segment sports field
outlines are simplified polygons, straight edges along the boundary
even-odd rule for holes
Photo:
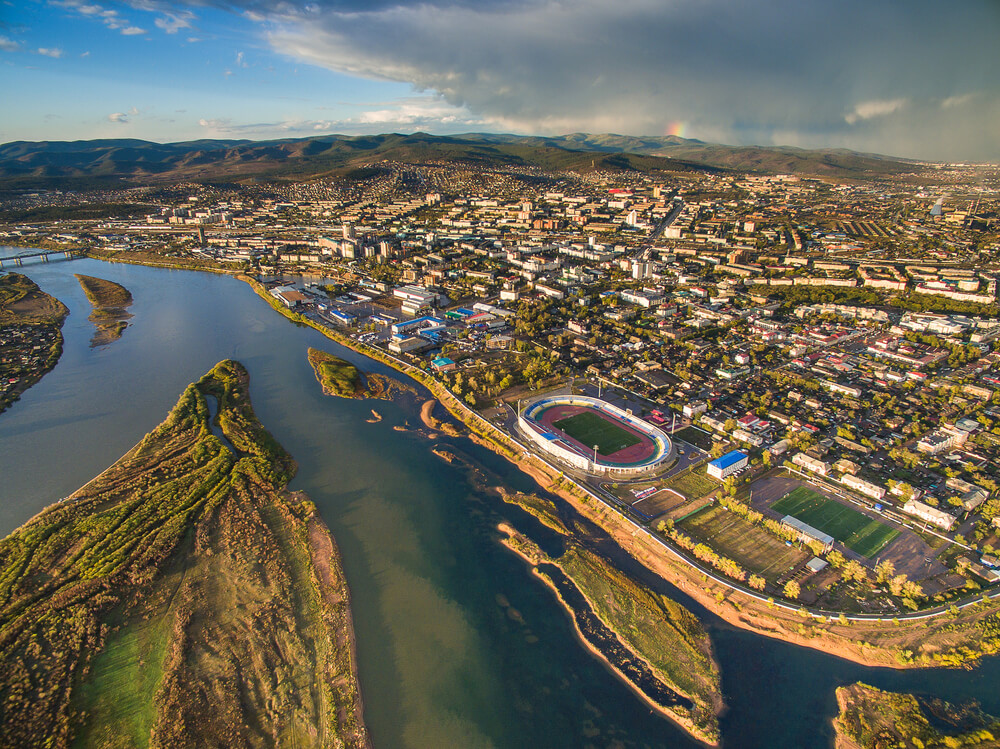
[[[798,486],[787,495],[771,505],[771,509],[782,515],[790,515],[813,527],[830,535],[858,554],[870,558],[874,556],[899,535],[899,531],[836,501],[827,498],[805,487]]]
[[[721,553],[729,557],[752,572],[762,575],[771,582],[775,582],[781,575],[809,559],[811,554],[796,547],[788,546],[780,539],[723,508],[717,505],[701,511],[679,522],[678,528],[699,540],[704,540]]]
[[[599,454],[606,456],[611,455],[625,448],[638,444],[642,441],[639,437],[623,429],[592,411],[584,411],[573,416],[554,422],[554,426],[585,446],[592,447],[596,445]]]

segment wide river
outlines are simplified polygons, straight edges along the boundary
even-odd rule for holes
[[[387,370],[278,315],[245,284],[226,276],[113,264],[87,259],[26,265],[20,270],[70,308],[60,364],[0,417],[0,530],[4,535],[101,472],[163,419],[184,388],[223,358],[239,359],[250,371],[252,401],[262,422],[299,462],[292,488],[308,491],[330,527],[341,550],[351,591],[366,721],[378,749],[410,747],[689,747],[698,745],[667,720],[655,714],[578,642],[567,614],[521,561],[497,543],[496,524],[503,519],[544,542],[545,534],[533,518],[485,493],[459,465],[449,465],[431,453],[432,442],[413,431],[397,431],[394,426],[419,426],[419,400],[408,396],[392,403],[324,398],[305,357],[308,346],[323,348],[376,372]],[[705,622],[718,652],[727,710],[722,719],[723,745],[728,748],[831,747],[836,686],[862,680],[882,688],[931,694],[955,701],[977,698],[988,712],[1000,714],[1000,660],[993,658],[974,671],[899,671],[869,668],[732,628],[660,580],[642,578],[690,607]],[[100,276],[123,284],[134,294],[133,318],[120,341],[91,350],[90,307],[73,273]],[[443,440],[489,469],[515,490],[538,490],[532,481],[468,439]],[[370,424],[372,406],[385,418]]]

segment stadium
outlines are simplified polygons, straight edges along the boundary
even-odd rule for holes
[[[668,462],[673,455],[673,445],[668,435],[658,428],[600,399],[585,396],[553,395],[542,397],[528,403],[518,415],[518,425],[521,433],[545,453],[575,468],[597,475],[632,477],[654,472]]]

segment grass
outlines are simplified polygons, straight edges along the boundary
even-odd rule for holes
[[[697,499],[710,493],[720,485],[718,481],[697,469],[670,480],[665,486],[682,494],[689,499]]]
[[[715,716],[711,706],[719,689],[719,673],[712,654],[711,643],[700,622],[692,613],[666,596],[660,595],[630,579],[599,556],[581,547],[573,546],[557,562],[584,594],[600,618],[635,653],[646,659],[649,664],[696,703],[693,718],[696,724],[711,731],[715,729]]]
[[[825,497],[810,489],[800,486],[772,505],[771,509],[783,515],[790,515],[815,528],[832,536],[853,551],[870,559],[898,536],[899,531],[834,500]]]
[[[164,673],[163,665],[173,618],[161,615],[144,621],[134,622],[110,636],[103,649],[93,660],[89,680],[82,685],[77,698],[87,718],[76,743],[81,746],[124,747],[147,747],[156,712],[154,696]]]
[[[810,557],[809,553],[797,548],[788,546],[780,539],[718,505],[701,511],[678,523],[678,527],[687,534],[710,543],[719,553],[729,557],[749,570],[774,582],[781,574]]]
[[[585,411],[573,416],[554,422],[554,426],[582,444],[591,448],[596,444],[598,453],[605,456],[611,455],[623,449],[641,443],[641,439],[593,411]]]
[[[95,308],[106,307],[118,308],[130,305],[133,301],[131,293],[124,287],[114,282],[104,279],[79,274],[75,274],[88,299]]]
[[[326,352],[313,348],[308,348],[308,359],[318,380],[322,386],[325,394],[348,398],[358,397],[362,388],[361,376],[357,368],[346,361]]]

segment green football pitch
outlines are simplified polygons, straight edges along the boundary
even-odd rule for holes
[[[813,527],[830,535],[858,554],[870,558],[874,556],[899,535],[899,531],[836,501],[827,498],[801,485],[772,505],[771,509],[783,515],[790,515]]]
[[[598,453],[605,456],[613,454],[624,448],[640,443],[641,439],[591,411],[585,411],[573,416],[554,422],[554,426],[584,445],[591,448],[597,444]]]

